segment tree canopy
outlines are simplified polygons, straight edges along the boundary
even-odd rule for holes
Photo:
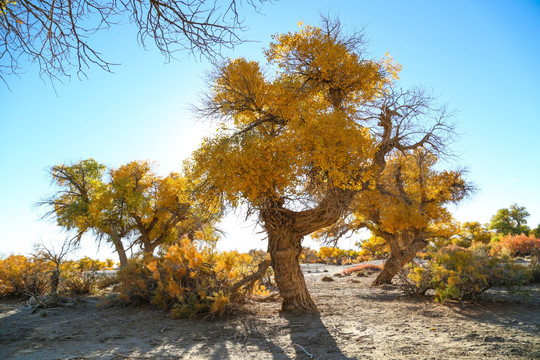
[[[318,234],[327,238],[336,238],[349,232],[367,228],[375,236],[382,239],[389,246],[390,254],[382,271],[374,282],[374,285],[390,283],[393,277],[421,250],[431,241],[439,237],[448,238],[453,235],[453,218],[445,206],[449,203],[461,201],[471,190],[471,186],[465,182],[461,171],[435,171],[437,157],[423,149],[416,149],[405,153],[396,152],[391,156],[375,188],[361,192],[350,205],[354,212],[348,217],[343,219]]]
[[[510,234],[512,235],[529,234],[530,229],[527,225],[527,219],[530,215],[525,207],[513,204],[508,208],[499,209],[495,215],[491,218],[490,229],[495,230],[499,234],[506,235]]]

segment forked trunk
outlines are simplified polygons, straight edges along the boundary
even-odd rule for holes
[[[285,228],[281,228],[274,231],[269,231],[268,234],[269,243],[268,248],[271,258],[271,262],[274,272],[275,280],[283,299],[282,308],[282,312],[295,313],[318,313],[317,308],[308,291],[300,266],[299,260],[302,248],[301,246],[302,236],[292,233]]]
[[[268,235],[268,251],[271,257],[271,261],[275,276],[275,280],[283,299],[282,312],[299,313],[318,313],[317,308],[309,293],[301,270],[299,261],[302,248],[302,241],[303,237],[317,230],[333,224],[339,219],[350,204],[354,195],[352,191],[340,189],[330,189],[316,207],[302,211],[293,211],[283,207],[284,200],[269,200],[266,208],[261,211],[261,217],[263,221],[263,225]]]
[[[386,261],[382,270],[372,284],[372,286],[377,286],[385,284],[391,284],[392,280],[406,264],[413,260],[417,253],[425,247],[426,244],[423,238],[413,239],[413,241],[407,245],[405,249],[401,249],[395,244],[394,246],[390,246],[391,250],[389,258]]]

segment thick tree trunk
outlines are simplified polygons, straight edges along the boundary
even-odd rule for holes
[[[400,249],[398,245],[390,246],[391,250],[389,258],[386,261],[382,270],[372,284],[372,286],[377,286],[385,284],[391,284],[392,280],[406,264],[413,260],[417,253],[424,248],[426,244],[423,238],[412,239],[412,242],[405,247],[405,249]]]
[[[120,263],[120,267],[122,268],[126,266],[128,261],[126,253],[124,247],[120,238],[115,234],[109,234],[110,238],[112,242],[119,257]]]
[[[341,189],[330,189],[316,207],[302,211],[294,211],[283,207],[283,200],[269,200],[266,207],[260,212],[264,227],[268,235],[268,251],[271,257],[271,263],[274,271],[276,283],[280,291],[280,295],[283,299],[282,312],[299,313],[318,313],[317,308],[309,293],[301,270],[299,261],[302,248],[302,241],[303,237],[317,230],[335,223],[349,206],[354,196],[354,192]]]
[[[296,235],[285,228],[282,228],[277,231],[272,231],[268,233],[269,243],[268,248],[271,258],[271,262],[274,272],[275,280],[283,299],[282,308],[282,312],[295,313],[318,313],[317,308],[308,291],[300,266],[299,260],[302,248],[301,246],[302,236]]]

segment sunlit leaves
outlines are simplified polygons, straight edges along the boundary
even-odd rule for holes
[[[384,83],[385,64],[361,59],[359,49],[338,33],[328,34],[318,28],[305,27],[298,32],[276,36],[267,53],[269,63],[278,65],[278,72],[273,76],[267,76],[258,63],[241,58],[229,61],[216,69],[212,91],[207,100],[203,111],[205,115],[216,116],[224,121],[217,135],[204,141],[186,167],[201,186],[199,196],[210,199],[220,197],[235,205],[244,200],[257,207],[269,199],[292,198],[313,196],[328,188],[358,189],[374,175],[368,169],[378,145],[369,130],[356,121],[356,107],[374,96]]]
[[[90,198],[98,197],[103,189],[102,177],[105,171],[105,166],[97,162],[93,159],[87,159],[72,165],[59,165],[51,167],[51,176],[54,183],[63,190],[58,193],[56,197],[47,203],[53,206],[56,214],[58,225],[69,230],[75,229],[80,232],[84,232],[89,229],[94,225],[94,220],[89,214],[92,210],[90,204]]]
[[[490,227],[498,233],[504,235],[512,234],[513,235],[526,234],[531,230],[527,225],[527,218],[529,214],[525,207],[513,204],[508,208],[499,209],[496,214],[492,217]]]
[[[260,294],[266,294],[265,287],[257,283],[254,289],[247,286],[240,293],[231,291],[234,284],[244,276],[253,273],[257,264],[257,256],[234,251],[230,252],[217,252],[212,247],[202,246],[187,239],[183,239],[177,243],[167,248],[161,256],[152,258],[148,257],[138,261],[133,261],[126,267],[119,272],[120,283],[119,287],[120,297],[128,303],[150,302],[164,308],[169,309],[173,318],[191,317],[199,315],[222,315],[230,302],[250,295],[251,291]]]
[[[56,217],[58,224],[68,230],[76,230],[78,240],[83,233],[90,231],[114,241],[117,251],[122,241],[135,242],[143,252],[152,253],[157,246],[173,241],[194,231],[201,230],[215,220],[216,212],[210,212],[195,205],[190,186],[185,178],[176,172],[163,177],[154,172],[153,165],[146,161],[134,161],[115,169],[111,169],[105,174],[106,167],[89,158],[68,166],[60,165],[52,168],[51,173],[54,181],[60,190],[44,203],[55,207],[51,212]]]
[[[312,91],[322,91],[330,103],[334,105],[340,105],[344,102],[358,100],[364,101],[376,95],[382,83],[383,69],[380,64],[374,61],[361,59],[356,47],[345,38],[340,36],[339,31],[327,32],[320,28],[304,25],[299,32],[275,35],[274,39],[266,53],[267,58],[270,63],[274,63],[287,74],[302,77],[305,81],[305,85]]]

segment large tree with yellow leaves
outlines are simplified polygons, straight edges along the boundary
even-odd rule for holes
[[[365,59],[363,49],[364,43],[360,33],[345,34],[337,20],[323,19],[323,27],[302,26],[298,32],[276,35],[266,52],[267,66],[241,58],[231,60],[218,66],[211,77],[211,90],[200,109],[202,116],[218,118],[222,125],[216,136],[204,140],[186,167],[190,174],[199,184],[199,198],[235,207],[244,205],[257,214],[268,237],[268,246],[276,281],[283,299],[282,310],[293,312],[316,312],[317,308],[307,289],[299,264],[303,237],[317,230],[332,225],[348,212],[352,201],[356,195],[375,186],[386,165],[387,156],[395,149],[404,151],[420,147],[429,147],[435,151],[443,149],[448,127],[445,110],[433,108],[431,99],[418,89],[407,91],[398,90],[393,84],[401,67],[386,56],[379,60]]]

